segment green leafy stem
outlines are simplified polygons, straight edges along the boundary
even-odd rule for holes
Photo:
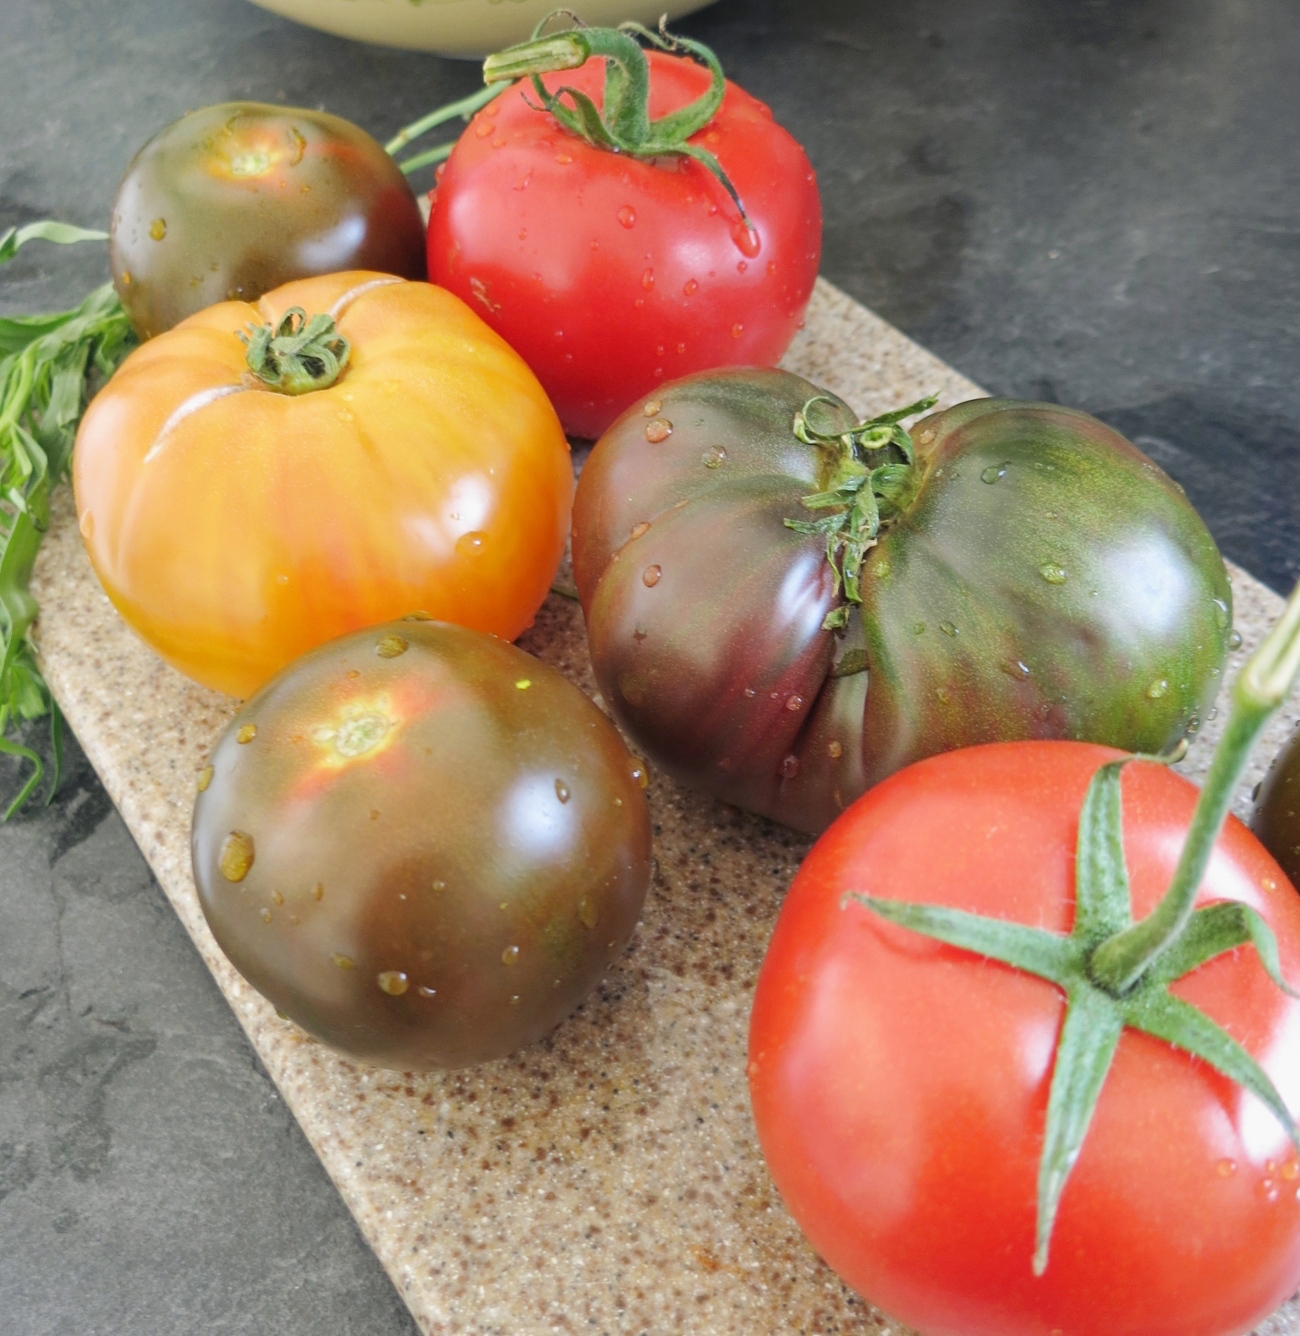
[[[1047,980],[1065,992],[1066,1010],[1056,1048],[1038,1179],[1034,1274],[1044,1273],[1061,1196],[1081,1149],[1123,1031],[1131,1027],[1198,1058],[1260,1099],[1300,1149],[1300,1132],[1273,1081],[1245,1048],[1200,1010],[1170,993],[1168,986],[1217,956],[1241,947],[1251,947],[1275,985],[1291,996],[1299,996],[1282,976],[1276,939],[1262,916],[1245,904],[1226,900],[1195,909],[1195,899],[1242,770],[1262,729],[1286,698],[1300,673],[1300,589],[1297,585],[1283,615],[1234,682],[1230,720],[1210,766],[1170,887],[1151,915],[1134,923],[1122,835],[1121,772],[1132,760],[1172,760],[1134,755],[1101,766],[1092,779],[1079,818],[1075,872],[1075,919],[1069,937],[948,907],[893,901],[851,891],[843,899],[923,935]]]
[[[482,72],[487,87],[432,112],[399,132],[385,147],[395,156],[412,140],[457,117],[466,120],[522,78],[530,78],[541,109],[549,113],[569,133],[602,150],[643,159],[677,155],[692,158],[713,175],[729,194],[746,228],[750,226],[741,196],[713,152],[689,141],[714,118],[725,96],[725,75],[716,54],[705,44],[670,33],[662,23],[657,32],[632,21],[615,28],[585,27],[569,10],[559,9],[544,17],[528,40],[487,57]],[[698,98],[674,112],[651,120],[649,113],[650,70],[642,44],[695,59],[710,72],[709,88]],[[541,80],[541,74],[576,69],[594,57],[606,60],[602,109],[587,94],[566,85],[552,93]],[[447,159],[455,146],[454,139],[398,163],[405,174]],[[548,32],[557,18],[569,19],[575,26],[559,32]]]
[[[45,767],[39,754],[12,737],[14,723],[50,716],[54,770],[46,801],[57,790],[62,760],[61,717],[37,664],[31,631],[38,609],[29,585],[37,551],[50,522],[51,492],[69,469],[76,430],[92,383],[109,377],[135,342],[128,319],[110,283],[103,285],[73,309],[50,314],[0,318],[0,753],[19,757],[30,765],[29,776],[4,814],[5,820],[25,804],[42,782]],[[0,233],[0,264],[10,260],[24,244],[35,239],[61,244],[106,239],[106,234],[46,220]]]
[[[792,430],[799,441],[820,447],[828,457],[824,489],[800,499],[809,510],[829,512],[816,520],[784,519],[785,526],[795,532],[825,537],[827,561],[834,574],[834,592],[845,599],[825,616],[822,626],[829,631],[846,626],[852,607],[861,604],[860,574],[867,552],[878,542],[883,524],[905,512],[915,495],[918,480],[913,442],[902,422],[935,406],[938,396],[929,396],[905,407],[845,428],[836,421],[844,409],[824,395],[809,399],[795,417]]]

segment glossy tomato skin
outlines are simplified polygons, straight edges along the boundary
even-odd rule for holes
[[[600,440],[584,468],[575,502],[573,556],[597,681],[616,716],[655,760],[682,782],[804,830],[819,831],[868,786],[916,759],[955,747],[1022,738],[1074,738],[1156,752],[1193,727],[1215,691],[1230,629],[1231,589],[1214,541],[1180,490],[1125,439],[1086,414],[1055,405],[979,399],[928,417],[913,429],[919,481],[911,506],[886,529],[862,570],[862,606],[842,635],[822,628],[837,598],[822,536],[792,532],[783,521],[816,516],[801,500],[826,486],[825,456],[793,435],[793,418],[819,388],[785,371],[744,368],[686,378],[633,405]],[[848,408],[830,396],[824,408],[855,422]]]
[[[209,305],[226,300],[253,302],[271,290],[298,278],[366,268],[416,279],[425,278],[423,224],[414,195],[394,161],[372,137],[348,121],[321,111],[236,101],[191,111],[147,142],[130,164],[114,201],[110,234],[110,259],[115,287],[139,335],[148,339]]]
[[[1300,731],[1297,731],[1275,760],[1262,786],[1252,821],[1252,828],[1263,844],[1278,861],[1294,885],[1300,887]]]
[[[687,373],[715,366],[776,364],[798,329],[817,274],[821,239],[821,205],[812,169],[800,145],[772,119],[770,109],[730,82],[715,119],[692,141],[715,153],[741,196],[755,232],[748,235],[725,188],[699,163],[679,156],[643,161],[597,149],[563,130],[550,115],[535,109],[531,86],[525,81],[477,113],[455,148],[438,185],[428,233],[429,276],[466,300],[519,351],[546,387],[569,434],[596,438],[634,398]],[[689,103],[708,88],[708,72],[688,59],[650,51],[650,114],[657,117]],[[580,69],[547,78],[548,87],[571,86],[601,102],[604,62],[590,61]]]
[[[606,717],[559,673],[499,639],[448,624],[405,620],[330,642],[297,661],[240,710],[214,751],[196,803],[191,847],[200,901],[218,942],[238,970],[279,1009],[323,1041],[375,1064],[411,1070],[461,1066],[502,1056],[546,1034],[587,995],[634,931],[650,875],[650,828],[641,770]]]
[[[361,271],[288,284],[256,303],[220,303],[136,350],[94,400],[79,429],[73,479],[82,533],[103,587],[131,627],[172,665],[204,685],[245,698],[300,653],[337,635],[416,610],[512,639],[528,625],[546,595],[565,545],[573,486],[568,446],[550,403],[524,363],[458,299],[439,288]],[[294,308],[336,312],[339,331],[353,343],[348,368],[332,387],[292,397],[267,390],[249,375],[238,331]]]
[[[940,904],[1067,933],[1072,923],[1074,854],[1079,812],[1091,775],[1117,752],[1078,743],[1020,742],[957,751],[910,766],[860,799],[819,840],[792,883],[759,977],[750,1032],[750,1089],[759,1139],[781,1195],[815,1248],[857,1292],[926,1336],[1222,1336],[1247,1332],[1294,1291],[1300,1278],[1300,1161],[1280,1125],[1263,1106],[1202,1064],[1145,1035],[1126,1030],[1062,1202],[1045,1275],[1032,1276],[1036,1187],[1054,1045],[1065,1007],[1052,985],[882,922],[845,893]],[[1293,1110],[1300,1104],[1300,1005],[1273,986],[1254,954],[1243,950],[1215,959],[1172,987],[1226,1028],[1262,1063]],[[1135,763],[1123,773],[1124,835],[1135,915],[1148,914],[1167,886],[1197,797],[1193,785],[1162,767]],[[1211,861],[1199,903],[1234,898],[1256,907],[1278,936],[1284,974],[1300,979],[1300,904],[1272,859],[1241,824],[1231,817]]]

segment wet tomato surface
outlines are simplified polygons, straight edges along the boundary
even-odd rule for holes
[[[449,159],[437,189],[428,235],[429,277],[468,301],[524,357],[547,389],[568,433],[595,438],[637,396],[686,373],[714,366],[775,364],[797,331],[817,273],[821,241],[820,202],[811,166],[799,144],[773,120],[770,109],[730,82],[717,115],[692,141],[714,154],[742,198],[751,226],[748,230],[724,187],[701,163],[681,156],[642,160],[596,147],[567,132],[536,106],[533,90],[526,80],[477,113]],[[709,71],[685,57],[650,51],[650,115],[659,118],[699,97],[710,85]],[[573,87],[602,102],[603,62],[593,60],[581,68],[545,77],[547,88]]]
[[[209,305],[226,300],[255,301],[267,292],[292,280],[346,270],[374,269],[413,279],[425,278],[423,224],[414,195],[394,161],[372,137],[348,121],[321,111],[236,101],[192,111],[151,139],[134,158],[119,188],[112,214],[110,256],[115,287],[139,335],[150,338]]]
[[[1197,726],[1217,684],[1231,631],[1230,587],[1214,541],[1181,491],[1134,447],[1095,418],[1055,405],[980,399],[925,418],[912,429],[915,463],[891,460],[893,507],[860,565],[860,603],[849,604],[827,556],[827,536],[789,527],[838,512],[808,507],[837,468],[859,479],[871,461],[845,460],[838,436],[857,421],[843,402],[785,371],[744,369],[690,376],[635,403],[600,440],[584,468],[574,504],[573,558],[597,680],[614,714],[654,759],[682,782],[804,830],[819,831],[870,785],[920,757],[976,743],[1040,737],[1087,740],[1155,752]],[[814,398],[830,444],[801,441],[793,424]]]
[[[580,1003],[631,938],[650,878],[650,832],[644,771],[604,715],[558,672],[503,641],[448,624],[403,619],[337,640],[302,658],[243,707],[221,739],[200,779],[191,842],[201,905],[219,943],[237,969],[279,1009],[320,1039],[366,1061],[403,1070],[457,1067],[502,1056],[545,1035]]]
[[[1046,1270],[1033,1274],[1036,1190],[1054,1055],[1066,998],[1053,984],[882,920],[850,897],[854,893],[941,906],[1066,934],[1073,924],[1079,813],[1090,779],[1117,752],[1084,744],[1024,742],[972,748],[921,761],[874,788],[832,825],[805,860],[785,901],[757,985],[750,1037],[750,1088],[759,1138],[778,1188],[814,1247],[851,1286],[895,1318],[932,1336],[1241,1336],[1292,1294],[1300,1278],[1300,1159],[1283,1126],[1264,1104],[1201,1061],[1147,1034],[1125,1029],[1061,1202]],[[1291,1110],[1300,1105],[1300,1003],[1277,988],[1252,950],[1233,950],[1207,962],[1170,988],[1223,1027],[1265,1067]],[[1170,883],[1196,801],[1195,786],[1163,767],[1137,762],[1123,777],[1123,838],[1135,920],[1149,914]],[[1276,933],[1283,975],[1300,979],[1300,902],[1272,859],[1241,823],[1230,817],[1213,853],[1196,902],[1238,901],[1254,907]]]
[[[290,283],[254,303],[220,303],[136,349],[93,401],[78,434],[73,474],[81,530],[101,584],[131,627],[176,668],[206,685],[245,698],[301,652],[345,632],[417,611],[513,639],[528,625],[547,593],[566,541],[573,486],[568,444],[541,387],[521,359],[461,301],[432,285],[361,271]],[[296,394],[276,392],[251,374],[243,333],[282,321],[292,309],[331,316],[351,353],[333,385]]]

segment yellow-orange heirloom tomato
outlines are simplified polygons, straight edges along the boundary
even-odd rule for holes
[[[513,640],[530,622],[549,589],[568,534],[573,482],[567,442],[550,402],[526,364],[461,301],[441,288],[358,270],[285,284],[254,303],[224,302],[197,313],[134,352],[95,399],[79,428],[73,481],[82,535],[103,587],[128,624],[170,664],[202,684],[243,698],[304,651],[346,632],[417,611]],[[252,373],[241,334],[268,323],[275,329],[292,309],[332,316],[351,351],[334,384],[294,395],[271,389]]]

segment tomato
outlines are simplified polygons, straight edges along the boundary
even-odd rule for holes
[[[1084,744],[1027,742],[979,747],[925,760],[882,783],[849,809],[814,846],[787,895],[758,983],[750,1039],[750,1087],[759,1139],[780,1192],[813,1245],[856,1291],[926,1336],[1214,1336],[1247,1332],[1295,1290],[1300,1278],[1300,1159],[1273,1113],[1202,1062],[1136,1030],[1124,1030],[1059,1209],[1047,1269],[1034,1276],[1035,1194],[1055,1042],[1065,1008],[1062,992],[1048,983],[882,920],[845,893],[947,906],[1064,934],[1073,921],[1080,806],[1095,770],[1117,753]],[[1253,951],[1236,949],[1201,965],[1169,989],[1226,1028],[1269,1073],[1293,1109],[1300,1103],[1300,1004],[1273,985]],[[1193,785],[1161,767],[1139,762],[1123,772],[1123,837],[1135,917],[1149,913],[1170,882],[1197,797]],[[1253,906],[1277,935],[1283,975],[1300,979],[1300,904],[1273,861],[1240,823],[1230,818],[1215,847],[1197,902],[1237,900]]]
[[[616,717],[659,765],[690,786],[805,830],[821,830],[865,788],[913,760],[956,747],[997,740],[1061,736],[1156,752],[1195,726],[1215,689],[1230,632],[1230,587],[1214,541],[1178,487],[1122,437],[1086,414],[1055,405],[980,399],[926,418],[913,429],[915,465],[907,465],[897,444],[847,447],[839,435],[857,421],[842,402],[787,372],[749,369],[688,377],[635,404],[605,433],[584,468],[575,502],[573,557],[597,681]],[[827,533],[805,530],[822,516],[840,524],[847,506],[811,509],[803,501],[883,455],[895,499],[860,567],[860,603],[853,603],[827,558]],[[826,439],[799,440],[794,424],[813,399]],[[859,438],[894,428],[863,425]]]
[[[429,277],[464,298],[527,360],[549,393],[568,432],[579,437],[597,437],[630,402],[662,382],[714,365],[775,365],[799,327],[819,266],[822,213],[813,173],[802,147],[772,119],[770,109],[728,81],[719,111],[689,142],[716,155],[748,212],[749,229],[723,185],[700,162],[678,155],[645,159],[595,146],[570,133],[537,107],[534,91],[525,80],[476,114],[444,166],[427,232]],[[660,118],[702,96],[710,86],[710,71],[683,56],[649,51],[649,115]],[[575,88],[603,106],[601,61],[545,79],[548,89]]]
[[[177,669],[217,690],[246,697],[298,654],[339,634],[416,610],[512,639],[528,625],[546,594],[565,545],[573,485],[567,442],[541,387],[517,355],[453,295],[429,285],[361,271],[286,284],[253,304],[220,303],[135,350],[91,404],[78,434],[73,473],[82,534],[104,589],[132,628]],[[295,364],[308,381],[334,356],[326,345],[339,334],[350,342],[350,355],[335,384],[301,393],[277,393],[253,374],[241,332],[261,325],[265,341],[294,308],[334,316],[316,353],[304,359],[262,348],[268,363]]]
[[[1263,844],[1277,860],[1295,886],[1300,887],[1300,732],[1296,732],[1276,759],[1261,789],[1252,822],[1252,828]]]
[[[220,946],[252,985],[313,1035],[355,1056],[400,1070],[453,1067],[500,1057],[545,1035],[587,995],[634,931],[650,875],[650,832],[644,773],[604,715],[558,672],[503,641],[456,626],[405,619],[332,641],[289,666],[235,716],[199,780],[191,846],[200,902]]]
[[[115,288],[138,333],[148,339],[216,301],[253,300],[290,280],[354,269],[370,269],[424,279],[424,230],[415,196],[394,161],[372,137],[346,120],[321,111],[233,101],[190,112],[152,138],[132,159],[113,204],[109,255]]]

